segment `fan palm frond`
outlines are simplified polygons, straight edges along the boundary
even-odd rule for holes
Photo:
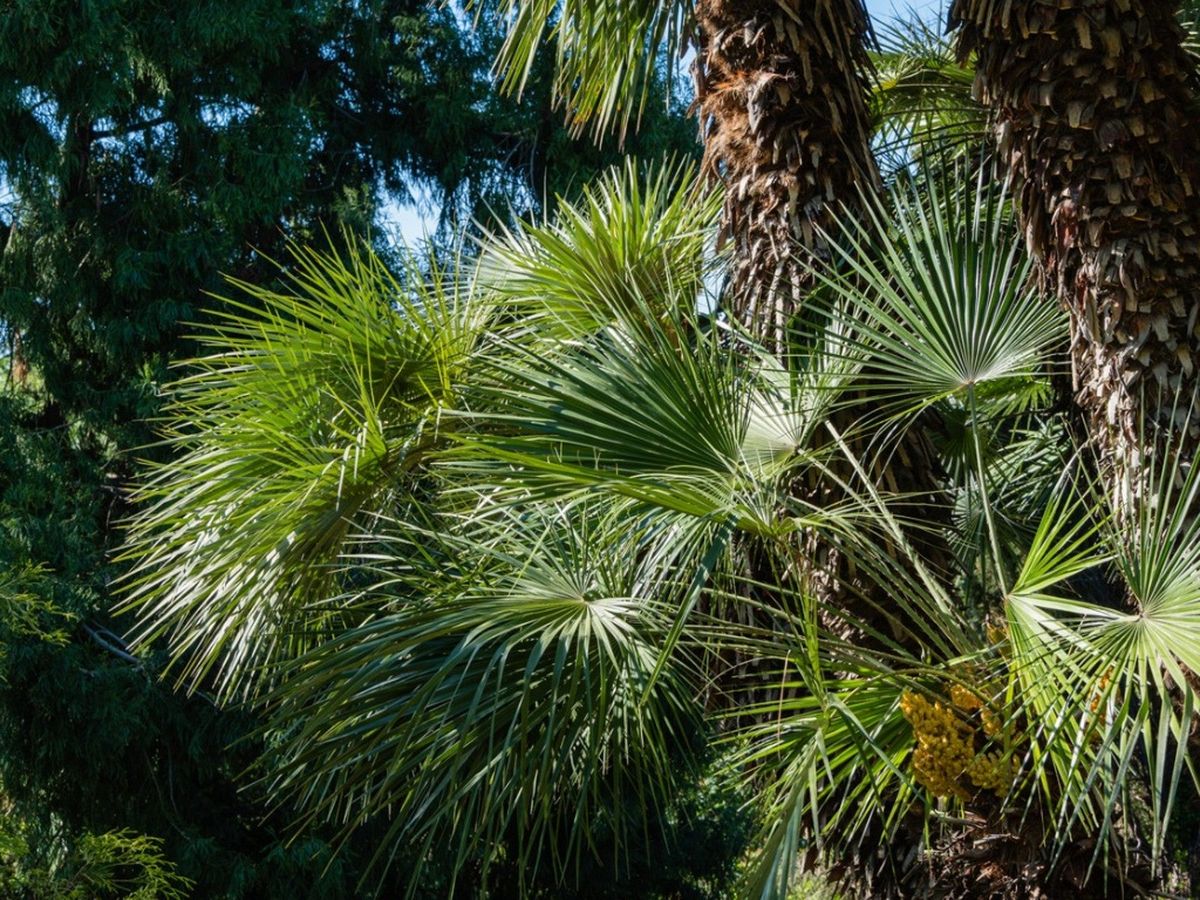
[[[272,711],[286,739],[278,751],[270,787],[311,814],[352,827],[373,815],[386,813],[392,824],[384,846],[450,847],[458,871],[475,859],[487,867],[504,846],[516,854],[522,876],[532,878],[539,866],[550,865],[562,879],[605,831],[629,841],[646,828],[648,811],[663,809],[701,750],[697,670],[680,649],[663,658],[662,648],[690,585],[665,575],[664,562],[689,566],[672,533],[601,504],[544,504],[482,516],[467,532],[451,535],[438,564],[386,580],[381,589],[396,595],[389,612],[339,635],[288,664]]]
[[[1030,380],[1038,380],[1050,353],[1066,335],[1066,316],[1053,303],[1042,300],[1032,285],[1032,263],[1024,251],[1005,192],[985,185],[982,172],[975,186],[954,184],[944,173],[893,191],[889,201],[866,202],[867,213],[861,222],[846,221],[846,238],[836,247],[840,272],[819,266],[815,273],[844,308],[840,315],[855,317],[863,347],[874,363],[863,376],[867,390],[901,414],[909,414],[948,398],[977,403],[1009,390],[1023,390]]]
[[[496,63],[504,88],[521,91],[545,40],[554,43],[556,58],[555,92],[565,105],[577,131],[590,122],[598,138],[614,126],[623,134],[628,126],[640,116],[658,72],[660,53],[670,58],[681,52],[692,6],[679,0],[503,0],[499,11],[507,24],[506,39]]]
[[[973,96],[974,69],[972,61],[959,62],[951,40],[918,18],[896,21],[879,33],[879,46],[872,56],[874,75],[872,86],[872,107],[877,139],[884,156],[893,160],[897,168],[906,167],[916,159],[931,153],[957,155],[975,152],[986,140],[987,113]]]
[[[1028,559],[1005,601],[1015,674],[1019,677],[1029,723],[1029,779],[1051,794],[1057,814],[1053,836],[1060,853],[1068,835],[1081,826],[1097,837],[1096,860],[1120,835],[1115,822],[1120,809],[1130,809],[1132,788],[1140,771],[1149,782],[1152,858],[1158,859],[1184,771],[1198,777],[1187,746],[1198,708],[1193,672],[1200,663],[1200,527],[1189,514],[1200,491],[1200,479],[1189,469],[1181,479],[1174,453],[1148,467],[1148,488],[1130,520],[1098,515],[1104,504],[1077,492],[1075,501],[1060,499],[1048,509]],[[1111,575],[1082,597],[1073,586],[1082,574],[1108,565]]]
[[[711,255],[721,194],[705,187],[694,164],[665,162],[644,169],[632,158],[587,186],[578,202],[560,199],[552,219],[502,230],[485,242],[479,284],[493,293],[540,340],[577,337],[619,320],[633,325],[644,312],[657,319],[696,309],[715,261]]]
[[[166,636],[182,679],[194,684],[212,673],[223,693],[252,689],[262,666],[301,651],[337,619],[322,623],[328,612],[310,618],[310,602],[331,592],[356,519],[369,511],[401,505],[441,426],[441,409],[453,403],[488,315],[486,309],[466,294],[458,274],[435,265],[428,272],[412,257],[402,278],[394,278],[366,247],[356,246],[344,258],[297,248],[285,273],[284,292],[238,283],[246,299],[226,299],[215,324],[198,338],[214,353],[185,363],[187,373],[171,387],[165,427],[176,454],[170,463],[154,468],[136,496],[143,508],[131,525],[127,557],[132,563],[124,609],[136,611],[138,643]]]

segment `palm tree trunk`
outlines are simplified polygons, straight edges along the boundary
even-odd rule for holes
[[[787,353],[789,324],[813,285],[802,263],[803,253],[829,260],[828,236],[835,235],[842,208],[857,209],[861,198],[882,188],[871,146],[867,53],[868,19],[861,0],[696,0],[697,50],[695,73],[707,172],[726,186],[721,242],[732,242],[731,277],[725,300],[732,316],[755,337],[775,353]],[[887,586],[865,583],[838,548],[812,532],[798,535],[796,576],[831,608],[840,608],[883,633],[889,627],[877,610],[887,609]],[[875,484],[903,496],[931,522],[943,518],[937,460],[926,433],[915,427],[904,434],[894,457],[870,460]],[[844,501],[844,493],[827,478],[814,478],[793,488],[816,506]],[[851,640],[866,640],[864,634],[831,614],[823,614],[829,627]],[[932,537],[924,548],[938,570],[950,558],[947,549]],[[843,432],[849,431],[854,412],[836,413]],[[747,680],[752,682],[754,660],[741,660]],[[851,483],[857,478],[847,463],[840,475]],[[862,441],[853,437],[854,450],[866,456]],[[862,867],[860,881],[870,882],[869,867]],[[885,888],[878,883],[870,889],[876,895]],[[763,573],[764,584],[778,574]]]
[[[820,231],[831,231],[839,202],[854,206],[861,190],[876,190],[879,176],[871,152],[865,41],[869,25],[861,0],[697,0],[698,49],[695,70],[707,170],[727,185],[722,241],[734,241],[731,293],[732,315],[769,346],[782,348],[787,325],[807,286],[793,257],[798,247],[825,257],[829,252]]]
[[[1194,116],[1198,97],[1195,64],[1184,49],[1175,0],[1055,0],[1051,2],[954,0],[950,24],[961,26],[960,55],[977,54],[976,93],[995,113],[999,153],[1017,184],[1023,225],[1030,251],[1040,261],[1045,281],[1071,313],[1073,386],[1099,452],[1107,486],[1119,511],[1127,510],[1138,492],[1143,457],[1177,443],[1191,459],[1200,435],[1200,417],[1188,413],[1198,383],[1197,292],[1200,287],[1200,121]]]
[[[871,148],[867,45],[869,22],[862,0],[698,0],[695,11],[698,51],[695,68],[707,171],[727,185],[721,239],[734,242],[728,298],[731,314],[770,349],[786,351],[788,325],[812,284],[799,260],[802,253],[829,259],[828,236],[837,232],[837,218],[843,207],[856,209],[862,196],[881,189],[879,174]],[[874,473],[879,483],[935,510],[938,490],[936,458],[926,436],[916,429],[908,431],[900,448],[900,465],[894,458]]]

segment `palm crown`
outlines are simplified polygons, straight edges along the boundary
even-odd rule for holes
[[[721,198],[685,167],[627,165],[546,220],[487,239],[477,257],[446,265],[412,256],[395,276],[364,248],[341,257],[297,249],[283,294],[245,285],[204,339],[210,349],[174,386],[170,434],[180,458],[146,479],[131,532],[128,601],[142,639],[167,638],[182,681],[262,706],[274,735],[267,776],[282,802],[350,829],[375,816],[391,822],[379,861],[402,846],[449,847],[461,866],[509,858],[568,883],[605,833],[634,842],[712,749],[758,811],[761,828],[746,895],[784,896],[800,849],[812,842],[835,854],[923,827],[935,842],[964,812],[1038,824],[1050,860],[1085,829],[1098,834],[1094,863],[1104,860],[1132,785],[1150,780],[1155,840],[1161,840],[1183,770],[1195,701],[1197,525],[1184,515],[1197,484],[1152,476],[1146,509],[1118,532],[1064,431],[1046,411],[1064,315],[1034,296],[1007,199],[998,190],[925,171],[845,224],[835,260],[805,262],[819,285],[781,358],[758,349],[748,334],[700,312]],[[873,476],[914,416],[936,422],[945,486],[943,524],[915,519],[913,502]],[[856,583],[888,585],[840,605],[816,588],[800,559],[813,536],[850,561]],[[1105,567],[1119,574],[1134,608],[1086,579]],[[948,563],[923,555],[932,529],[954,550]],[[837,482],[832,505],[795,485]]]

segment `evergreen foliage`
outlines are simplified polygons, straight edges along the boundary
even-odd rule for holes
[[[487,73],[500,37],[486,8],[475,32],[455,10],[411,0],[314,1],[228,0],[181,5],[160,0],[14,0],[0,4],[0,340],[0,578],[22,579],[4,629],[4,676],[0,686],[0,793],[7,822],[22,835],[25,872],[57,872],[65,846],[83,853],[112,841],[149,840],[201,897],[355,897],[361,859],[353,845],[337,857],[319,828],[285,844],[286,816],[264,826],[262,796],[238,790],[236,780],[257,758],[256,722],[250,715],[218,710],[203,691],[178,696],[159,680],[162,657],[130,654],[108,614],[112,584],[122,569],[111,561],[118,526],[131,510],[126,486],[139,453],[165,460],[164,449],[145,450],[169,363],[191,352],[188,323],[205,318],[206,292],[219,288],[222,273],[263,284],[277,276],[269,261],[290,240],[316,240],[327,233],[371,234],[389,197],[432,196],[449,226],[494,210],[539,211],[554,192],[568,191],[618,152],[569,137],[550,99],[551,66],[539,67],[520,101],[498,98]],[[692,126],[661,101],[661,90],[632,146],[692,153]]]

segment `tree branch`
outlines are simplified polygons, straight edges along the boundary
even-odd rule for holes
[[[91,136],[93,140],[107,138],[124,136],[135,132],[148,130],[170,121],[170,117],[166,115],[162,115],[152,119],[121,129],[110,129],[93,131]]]
[[[105,629],[97,629],[84,622],[82,626],[92,640],[105,650],[122,659],[133,664],[140,669],[144,667],[144,661],[128,652],[123,645],[123,641],[116,635]]]

